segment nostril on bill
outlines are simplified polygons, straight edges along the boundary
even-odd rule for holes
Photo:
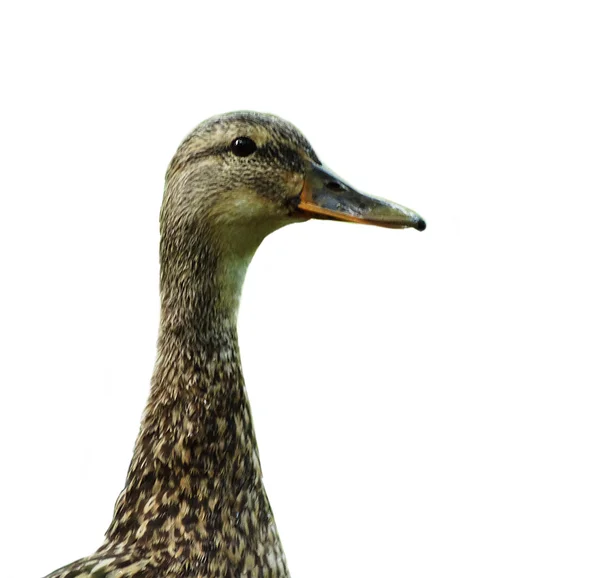
[[[347,189],[343,185],[338,182],[334,181],[327,181],[325,184],[326,188],[334,192],[342,192],[346,190]]]

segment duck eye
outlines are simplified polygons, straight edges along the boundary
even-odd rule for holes
[[[242,157],[246,157],[250,155],[256,151],[257,147],[256,143],[248,137],[242,136],[234,139],[231,144],[231,149],[233,153],[237,156]]]

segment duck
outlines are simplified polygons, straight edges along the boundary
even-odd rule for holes
[[[124,487],[115,504],[113,519],[98,550],[49,574],[46,578],[228,578],[251,577],[288,578],[289,570],[264,485],[255,432],[241,365],[237,334],[237,315],[244,277],[250,261],[265,237],[283,226],[315,218],[360,223],[391,228],[425,230],[425,221],[415,212],[399,204],[357,191],[323,164],[303,134],[292,124],[272,114],[244,111],[218,115],[205,120],[182,141],[168,167],[160,216],[160,316],[156,361],[149,394]]]

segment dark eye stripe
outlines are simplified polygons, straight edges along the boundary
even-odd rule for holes
[[[272,162],[276,162],[289,170],[300,171],[302,170],[304,164],[301,158],[298,150],[280,143],[271,143],[259,148],[255,154],[257,158],[265,159]]]
[[[194,162],[208,157],[214,156],[218,156],[229,153],[229,147],[222,145],[199,151],[192,153],[185,157],[183,164]]]
[[[278,164],[289,170],[300,172],[303,168],[303,161],[298,150],[281,143],[272,142],[257,148],[255,153],[246,158],[247,161],[254,162],[261,160]],[[185,157],[172,168],[177,170],[185,165],[193,163],[208,157],[215,156],[232,155],[230,145],[220,145],[200,151],[193,152]]]

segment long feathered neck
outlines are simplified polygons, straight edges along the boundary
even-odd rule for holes
[[[271,577],[288,576],[285,560],[264,488],[253,426],[241,369],[236,328],[237,307],[245,271],[253,250],[247,256],[223,252],[213,240],[207,228],[194,224],[169,230],[167,222],[161,229],[161,323],[158,341],[158,354],[149,398],[124,489],[117,502],[113,521],[107,533],[104,550],[116,551],[131,549],[151,552],[157,566],[171,569],[180,559],[183,568],[192,570],[199,576],[245,575],[254,568],[269,569]]]

